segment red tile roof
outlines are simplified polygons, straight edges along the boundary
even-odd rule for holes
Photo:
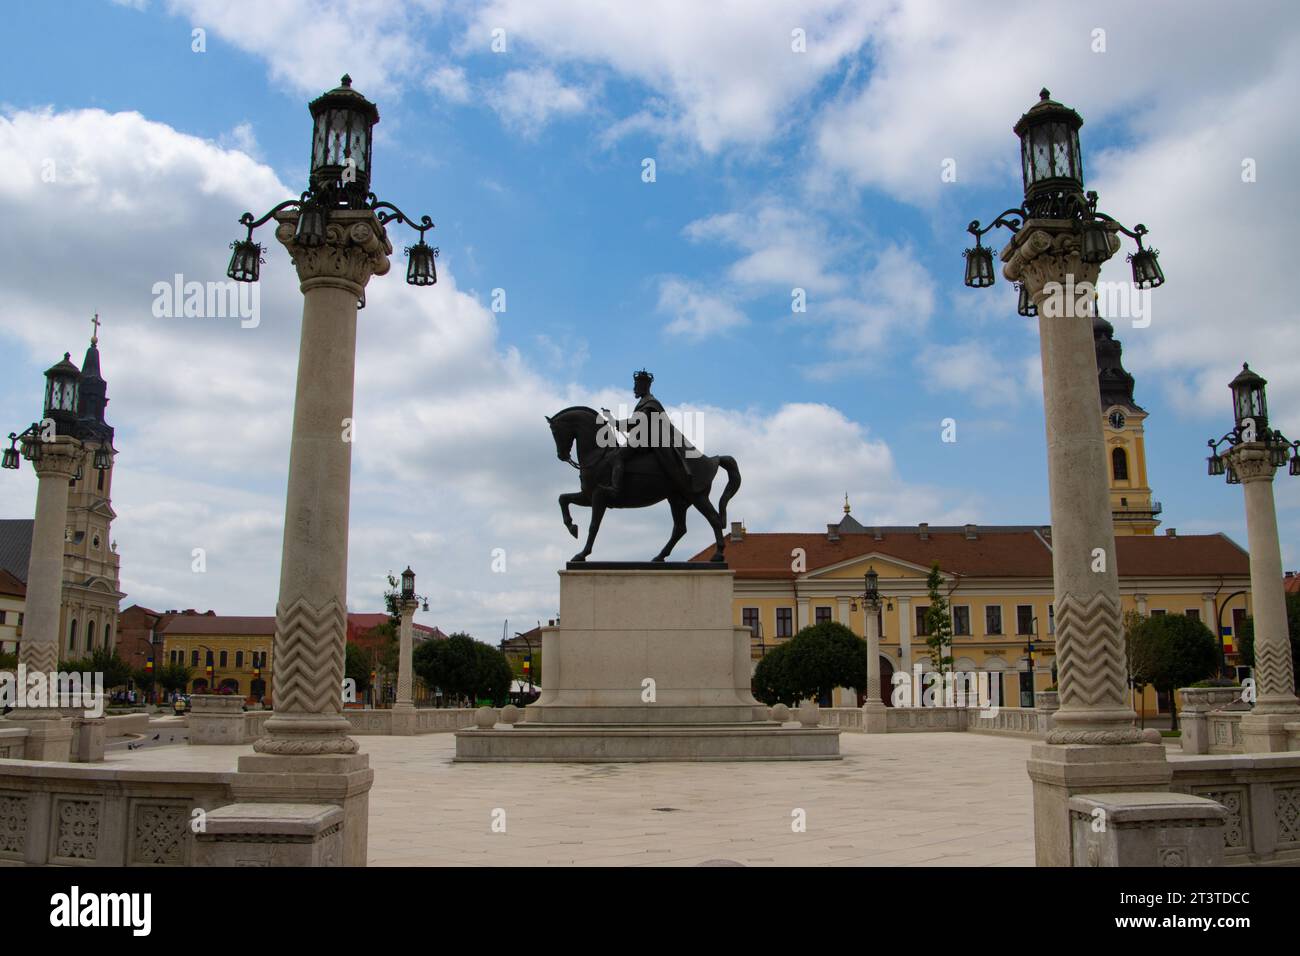
[[[8,571],[0,567],[0,594],[19,597],[25,597],[26,593],[26,588],[24,582]]]
[[[1300,593],[1300,575],[1291,571],[1284,579],[1284,588],[1286,593]]]
[[[968,537],[965,528],[931,527],[923,540],[917,527],[879,528],[880,541],[871,533],[842,533],[837,540],[830,540],[826,533],[746,533],[739,542],[729,539],[725,557],[739,579],[795,579],[798,575],[792,568],[792,550],[803,547],[809,572],[874,553],[926,568],[937,560],[945,572],[974,577],[1051,577],[1050,529],[1019,526],[989,526],[974,528],[974,537]],[[1123,536],[1116,538],[1117,566],[1122,575],[1163,577],[1249,575],[1248,554],[1222,534],[1187,536]],[[710,546],[690,560],[706,561],[713,550]]]

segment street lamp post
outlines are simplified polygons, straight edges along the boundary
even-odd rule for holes
[[[881,696],[881,678],[879,636],[879,618],[882,602],[878,584],[878,574],[872,565],[864,575],[863,607],[865,616],[864,629],[867,643],[868,663],[866,698],[863,708],[864,731],[868,733],[887,733],[887,711]]]
[[[1300,739],[1300,700],[1296,698],[1294,667],[1290,648],[1283,575],[1273,489],[1274,470],[1288,465],[1291,476],[1300,475],[1300,442],[1292,442],[1282,432],[1269,426],[1265,380],[1245,364],[1230,384],[1235,418],[1234,428],[1218,440],[1210,439],[1209,475],[1224,475],[1229,483],[1242,485],[1245,499],[1255,633],[1254,645],[1256,696],[1252,712],[1243,716],[1240,724],[1245,752],[1272,752],[1289,750],[1288,731]],[[1219,449],[1224,443],[1229,447],[1221,454]]]
[[[70,483],[81,475],[85,447],[79,422],[80,371],[66,352],[62,360],[46,371],[43,418],[20,433],[10,433],[10,447],[4,450],[0,463],[5,469],[18,470],[22,457],[31,462],[39,480],[27,576],[23,636],[18,649],[19,663],[29,674],[52,675],[57,669],[66,518]],[[27,759],[67,761],[71,754],[72,727],[55,700],[48,707],[15,709],[7,719],[29,727],[24,753]]]
[[[273,712],[252,754],[239,758],[239,770],[267,777],[235,787],[250,799],[318,802],[323,785],[304,778],[328,773],[345,776],[331,783],[344,810],[344,865],[364,865],[367,836],[367,799],[373,771],[349,734],[350,725],[342,710],[346,625],[346,588],[351,451],[357,317],[370,277],[388,273],[392,248],[385,226],[394,221],[413,226],[420,240],[408,249],[407,283],[424,286],[436,283],[435,251],[423,237],[434,225],[427,215],[417,222],[371,192],[373,129],[379,118],[377,107],[354,89],[345,74],[340,86],[313,101],[309,185],[299,198],[282,202],[259,218],[247,212],[240,219],[248,234],[234,243],[228,274],[235,281],[258,281],[263,250],[253,239],[254,230],[274,218],[276,239],[285,247],[296,269],[304,299],[274,643]]]
[[[421,601],[415,590],[415,574],[408,565],[401,577],[401,588],[398,604],[401,622],[399,636],[399,660],[397,698],[392,709],[392,732],[396,735],[412,735],[416,729],[416,716],[412,692],[413,616]]]
[[[1111,789],[1167,790],[1171,776],[1163,747],[1134,726],[1136,717],[1128,698],[1112,516],[1105,467],[1092,324],[1099,267],[1120,248],[1118,232],[1135,239],[1138,250],[1130,256],[1134,286],[1153,289],[1165,282],[1156,251],[1144,248],[1145,225],[1131,230],[1097,209],[1097,193],[1084,191],[1083,160],[1078,133],[1083,121],[1077,112],[1051,100],[1046,89],[1013,128],[1020,140],[1024,204],[1001,213],[986,227],[974,220],[967,228],[977,242],[966,253],[966,285],[978,288],[993,284],[992,251],[980,242],[993,227],[1009,228],[1013,237],[1000,254],[1006,279],[1020,283],[1019,312],[1037,317],[1040,335],[1051,508],[1056,639],[1061,707],[1045,744],[1035,746],[1028,770],[1034,782],[1037,861],[1043,865],[1069,865],[1072,858],[1068,802],[1073,794]]]

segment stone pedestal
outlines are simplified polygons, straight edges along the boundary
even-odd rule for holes
[[[547,681],[537,702],[525,708],[523,723],[483,727],[457,732],[457,761],[591,761],[838,759],[838,730],[813,727],[785,728],[770,719],[750,690],[750,629],[732,624],[733,572],[715,565],[622,570],[604,565],[600,570],[575,567],[560,573],[560,626],[542,630]]]
[[[194,745],[238,745],[246,742],[243,698],[233,695],[192,695],[191,700],[191,710],[188,718],[189,744]]]
[[[392,709],[391,731],[393,735],[412,735],[416,732],[417,721],[412,695],[413,672],[412,668],[413,648],[413,615],[417,606],[417,601],[402,601],[399,607],[401,622],[399,634],[399,664],[397,688],[397,698]]]
[[[251,803],[332,804],[343,811],[342,864],[348,866],[366,866],[368,835],[368,797],[375,775],[365,754],[341,755],[295,756],[252,754],[239,757],[237,774],[231,785],[232,793],[239,802]]]
[[[886,708],[882,699],[879,635],[879,618],[880,604],[867,602],[865,610],[865,627],[868,656],[868,678],[865,701],[863,707],[863,725],[865,733],[887,733]]]
[[[23,757],[28,760],[67,762],[71,759],[74,732],[71,720],[64,717],[61,711],[51,708],[20,708],[10,713],[5,719],[9,723],[27,729]]]
[[[76,717],[71,720],[73,738],[71,758],[74,762],[89,763],[102,761],[104,757],[106,730],[106,720],[102,717],[96,718]]]
[[[1068,805],[1071,818],[1074,866],[1119,867],[1216,867],[1224,864],[1224,826],[1228,813],[1223,806],[1206,798],[1180,793],[1121,793],[1096,793],[1072,798]]]
[[[233,804],[209,811],[205,818],[205,831],[195,835],[194,866],[230,866],[280,867],[339,866],[343,861],[343,811],[330,805],[273,804]]]

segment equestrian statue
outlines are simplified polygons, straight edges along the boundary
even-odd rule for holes
[[[703,456],[670,421],[661,403],[649,391],[655,377],[644,369],[634,374],[634,393],[638,401],[629,419],[613,420],[608,409],[597,411],[587,406],[574,406],[547,417],[555,442],[557,458],[574,466],[580,474],[580,490],[558,496],[564,525],[576,539],[579,533],[570,513],[570,504],[593,509],[585,547],[570,560],[583,563],[591,553],[606,508],[643,508],[667,500],[673,517],[672,535],[653,561],[662,563],[686,531],[686,512],[693,505],[714,529],[716,549],[710,561],[724,562],[726,508],[742,483],[736,460],[729,456]],[[709,497],[719,467],[727,473],[728,479],[715,510]],[[572,458],[576,442],[577,462]]]

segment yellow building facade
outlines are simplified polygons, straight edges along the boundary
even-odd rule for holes
[[[726,558],[736,574],[733,610],[735,623],[751,628],[754,660],[808,625],[835,620],[865,637],[864,574],[876,570],[884,606],[880,616],[882,690],[887,704],[892,674],[934,669],[924,633],[930,567],[938,562],[955,629],[950,653],[957,671],[988,674],[1004,706],[1032,705],[1032,693],[1056,686],[1051,531],[1048,525],[868,527],[853,518],[846,498],[842,520],[821,532],[748,534],[740,522],[732,522]],[[1235,664],[1234,640],[1250,607],[1249,559],[1246,551],[1222,534],[1179,536],[1173,528],[1156,536],[1161,506],[1151,497],[1145,448],[1146,413],[1133,399],[1134,378],[1124,370],[1111,324],[1098,317],[1094,327],[1107,472],[1116,538],[1116,559],[1124,612],[1185,614],[1199,619],[1224,642],[1226,663]],[[1150,716],[1168,708],[1150,688],[1134,706]],[[833,704],[856,706],[862,701],[838,690]]]
[[[229,689],[232,694],[257,700],[269,695],[271,686],[275,619],[271,617],[254,617],[195,615],[177,615],[162,628],[162,663],[182,663],[192,670],[187,692],[199,693]]]

